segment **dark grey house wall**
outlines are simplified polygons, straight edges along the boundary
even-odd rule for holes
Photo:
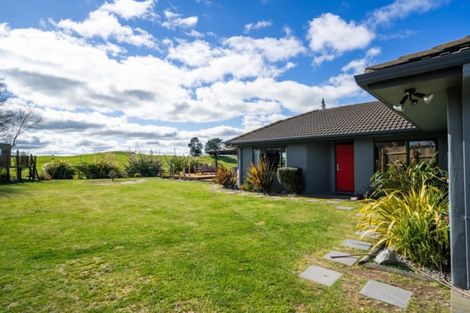
[[[439,167],[445,170],[449,169],[448,168],[448,145],[447,134],[443,133],[438,136],[438,143],[439,163]]]
[[[331,173],[330,168],[331,164],[330,160],[335,157],[331,153],[330,142],[323,142],[312,142],[307,145],[307,164],[308,166],[306,174],[305,187],[305,192],[308,194],[331,194]]]
[[[335,146],[336,142],[332,140],[326,141],[309,141],[286,144],[273,144],[270,146],[285,146],[287,166],[302,168],[305,186],[304,193],[309,194],[332,194],[336,192],[336,165]],[[353,140],[354,146],[354,156],[355,194],[363,194],[368,190],[371,176],[375,173],[375,143],[380,142],[425,139],[438,139],[439,162],[441,167],[447,170],[447,162],[448,158],[447,147],[447,133],[421,133],[419,134],[405,134],[401,135],[397,134],[377,137],[358,137]],[[239,156],[238,160],[239,176],[239,183],[241,184],[245,181],[248,169],[253,160],[253,152],[254,146],[239,146]]]
[[[358,194],[364,194],[368,190],[371,176],[374,174],[375,159],[374,150],[374,142],[372,138],[366,138],[362,139],[354,139],[354,157],[355,165],[354,163],[355,193]]]
[[[247,171],[250,165],[253,161],[253,147],[249,146],[243,146],[239,148],[238,166],[239,170],[239,185],[243,184],[246,178]]]
[[[308,179],[308,164],[307,147],[307,143],[300,143],[298,144],[292,144],[286,146],[286,165],[289,167],[293,167],[302,168],[304,180],[305,183]]]
[[[448,103],[447,108],[448,130],[448,144],[450,153],[449,156],[449,184],[450,226],[451,230],[450,235],[452,278],[453,284],[461,288],[468,288],[468,271],[467,266],[470,262],[467,261],[467,249],[465,197],[465,179],[464,156],[464,132],[462,114],[462,97],[459,88],[452,88],[447,90]]]
[[[331,151],[329,142],[304,142],[306,143],[292,144],[286,147],[287,166],[292,167],[302,168],[304,179],[304,183],[305,187],[304,192],[307,194],[326,194],[331,193],[330,185],[331,175],[330,167]]]

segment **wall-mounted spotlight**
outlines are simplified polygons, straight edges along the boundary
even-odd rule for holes
[[[399,103],[393,106],[393,107],[396,111],[403,112],[405,108],[404,107],[405,104],[408,99],[412,105],[416,105],[418,103],[419,99],[421,99],[426,103],[430,103],[432,100],[434,96],[433,94],[425,94],[417,92],[416,91],[415,89],[407,89],[406,91],[405,89],[405,94]]]

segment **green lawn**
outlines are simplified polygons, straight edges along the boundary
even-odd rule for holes
[[[52,181],[0,186],[0,311],[23,312],[350,312],[387,312],[382,308],[360,303],[357,295],[361,287],[352,276],[347,276],[331,288],[327,289],[299,279],[299,273],[330,249],[354,232],[355,211],[346,212],[337,210],[326,202],[313,203],[305,201],[279,200],[214,192],[212,184],[155,179],[113,183],[108,180],[96,180]],[[412,305],[409,312],[423,312],[419,306]],[[356,288],[350,297],[348,281]]]
[[[123,168],[128,162],[130,152],[114,151],[115,152],[110,152],[90,154],[67,156],[51,156],[53,155],[38,156],[38,162],[37,166],[39,171],[41,171],[44,164],[54,159],[59,160],[65,160],[69,161],[72,165],[76,165],[82,162],[86,162],[90,163],[99,158],[103,158],[106,154],[111,154],[121,168]],[[237,165],[237,161],[235,156],[220,156],[219,158],[221,163],[228,166],[233,167]],[[205,155],[197,158],[201,163],[206,164],[214,164],[214,158],[207,155]],[[165,157],[160,156],[163,162]]]

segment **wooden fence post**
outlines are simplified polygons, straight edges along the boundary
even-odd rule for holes
[[[20,164],[20,159],[19,150],[17,150],[16,159],[16,163],[17,177],[17,181],[21,181],[22,180],[22,176]]]
[[[11,179],[10,174],[11,157],[12,156],[7,155],[6,158],[6,163],[7,161],[6,165],[7,177],[8,182],[10,182]]]

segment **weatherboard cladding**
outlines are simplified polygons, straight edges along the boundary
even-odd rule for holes
[[[229,144],[237,144],[302,139],[328,137],[345,137],[355,135],[364,135],[376,133],[408,131],[418,130],[415,126],[390,108],[378,101],[343,106],[321,110],[316,110],[286,119],[255,130],[232,139],[227,142]]]

